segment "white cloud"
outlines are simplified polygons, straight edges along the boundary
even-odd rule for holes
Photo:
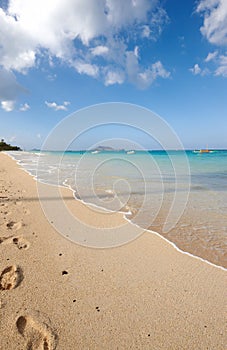
[[[218,76],[222,76],[226,78],[227,78],[227,55],[220,55],[219,57],[218,66],[216,70],[215,71],[215,75]]]
[[[202,34],[210,43],[221,47],[219,49],[213,52],[208,53],[207,57],[205,58],[205,62],[209,64],[211,68],[211,72],[216,76],[220,76],[227,77],[227,60],[225,55],[221,54],[222,48],[227,46],[227,0],[200,0],[197,6],[196,11],[203,16],[203,25],[200,29]],[[206,69],[201,72],[202,73],[208,69]]]
[[[14,110],[15,106],[15,101],[9,100],[5,101],[1,101],[1,108],[7,112],[10,112]]]
[[[99,73],[99,69],[97,65],[92,64],[84,62],[85,61],[79,60],[81,61],[77,61],[72,64],[80,74],[85,74],[92,77],[97,77]]]
[[[157,63],[152,64],[152,71],[153,79],[156,79],[157,77],[168,78],[170,77],[170,72],[166,71],[166,69],[165,69],[160,61],[155,62]]]
[[[221,65],[227,65],[227,53],[225,57],[225,55],[221,55],[219,58],[219,61]]]
[[[219,51],[215,51],[211,53],[208,53],[207,57],[205,58],[205,62],[209,62],[215,60],[216,56],[217,58],[218,52]]]
[[[132,25],[136,21],[142,21],[147,20],[147,12],[153,8],[156,1],[143,0],[137,1],[139,0],[123,0],[125,1],[119,0],[108,0],[103,2],[106,9],[107,14],[106,18],[108,23],[114,28],[118,29],[119,28],[128,26]]]
[[[132,52],[127,52],[127,72],[129,81],[138,86],[139,88],[144,89],[151,85],[158,77],[167,78],[171,77],[170,76],[170,72],[169,72],[165,69],[160,61],[155,62],[155,63],[148,67],[144,69],[141,69],[138,58],[135,53],[136,52],[130,51]]]
[[[162,31],[163,27],[168,21],[168,17],[159,0],[70,0],[66,2],[60,0],[9,0],[7,11],[0,8],[0,65],[8,70],[14,70],[25,74],[32,67],[37,66],[40,56],[46,55],[53,66],[53,57],[57,58],[70,66],[75,68],[78,73],[101,79],[106,83],[109,79],[103,75],[113,71],[112,66],[115,66],[117,72],[127,70],[127,55],[130,51],[132,46],[137,46],[141,36],[155,41]],[[138,63],[140,72],[149,68],[143,67],[142,50],[140,50],[141,59]],[[97,62],[102,55],[103,63]],[[119,83],[120,79],[111,79]],[[125,79],[128,74],[124,74]]]
[[[142,28],[142,37],[145,38],[149,38],[151,33],[151,30],[149,26],[148,25],[144,25]]]
[[[119,71],[110,71],[112,70],[108,71],[107,72],[105,75],[105,82],[104,82],[106,86],[117,84],[121,84],[123,83],[125,78],[124,73],[125,72]]]
[[[70,102],[66,101],[64,101],[62,105],[59,105],[55,102],[49,102],[45,101],[46,106],[50,108],[55,110],[56,111],[62,110],[66,111],[67,110],[67,106],[71,103]]]
[[[145,88],[151,84],[159,77],[164,78],[164,79],[169,78],[171,74],[165,69],[160,61],[158,61],[151,65],[151,67],[143,71],[138,73],[138,75],[137,79],[139,80],[139,84],[142,89]]]
[[[38,139],[41,139],[41,134],[39,133],[36,135]]]
[[[1,25],[0,30],[0,65],[4,67],[6,70],[13,69],[17,70],[22,72],[31,67],[34,66],[35,60],[35,52],[33,49],[33,43],[28,32],[23,26],[20,21],[17,21],[15,17],[9,15],[0,8],[0,21]]]
[[[200,29],[202,35],[206,37],[206,38],[210,43],[223,46],[227,44],[227,0],[200,0],[197,6],[196,11],[202,14],[203,18],[203,25]]]
[[[150,34],[150,38],[154,40],[158,40],[157,39],[162,32],[163,28],[165,24],[169,23],[169,18],[165,10],[158,4],[157,9],[151,18],[150,25],[151,32]]]
[[[93,48],[91,48],[91,51],[92,55],[97,56],[103,56],[109,52],[109,48],[106,46],[98,45],[100,46],[97,46]]]
[[[209,70],[207,67],[203,68],[200,67],[199,64],[195,64],[194,67],[189,69],[189,71],[191,71],[193,75],[199,75],[204,76],[210,74],[211,74],[215,76],[221,76],[225,78],[227,78],[227,52],[226,55],[220,55],[217,50],[216,52],[209,53],[205,59],[204,61],[208,64]]]
[[[198,64],[195,64],[194,67],[189,69],[194,75],[196,75],[200,74],[202,70],[201,69]]]
[[[204,76],[209,74],[210,73],[209,69],[205,68],[203,69],[198,65],[200,64],[195,64],[194,67],[190,68],[189,71],[192,72],[193,75],[199,75]]]
[[[30,108],[29,104],[25,103],[20,107],[20,111],[24,111],[22,112],[29,110]]]
[[[215,74],[217,76],[222,76],[226,78],[227,78],[227,65],[223,65],[225,66],[220,66],[216,69]]]
[[[165,25],[169,23],[169,18],[166,12],[160,5],[159,1],[156,1],[156,10],[151,17],[149,21],[149,26],[147,23],[142,25],[142,31],[141,36],[142,38],[146,38],[151,40],[156,41],[162,32]]]

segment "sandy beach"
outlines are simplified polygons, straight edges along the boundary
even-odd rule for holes
[[[83,247],[61,236],[48,221],[41,207],[38,196],[36,181],[18,166],[7,154],[0,153],[0,335],[0,349],[5,350],[41,349],[45,350],[104,349],[171,349],[222,350],[226,349],[227,341],[225,333],[226,319],[226,271],[203,261],[178,251],[169,243],[155,234],[145,232],[133,241],[120,247],[108,249],[98,249]],[[85,205],[74,199],[71,190],[62,189],[62,197],[67,199],[68,209],[83,221],[98,227],[109,225],[113,227],[121,225],[126,221],[121,213],[115,213],[108,216],[91,212]],[[135,230],[128,222],[124,227],[125,231]],[[50,190],[46,184],[47,197]]]

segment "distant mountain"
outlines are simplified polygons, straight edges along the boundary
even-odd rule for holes
[[[16,151],[21,150],[20,147],[16,146],[11,146],[11,145],[6,143],[3,138],[2,140],[1,138],[0,145],[0,151],[7,151],[11,150],[12,151]]]

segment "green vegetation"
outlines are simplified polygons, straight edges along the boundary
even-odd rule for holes
[[[1,138],[0,145],[0,151],[7,151],[11,150],[12,151],[16,151],[21,150],[20,147],[16,146],[11,146],[11,145],[6,143],[3,138],[2,140]]]

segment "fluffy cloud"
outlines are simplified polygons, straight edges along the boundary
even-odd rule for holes
[[[62,110],[66,111],[67,110],[67,106],[71,103],[70,102],[66,101],[64,101],[62,105],[59,105],[55,102],[49,102],[45,101],[46,106],[50,108],[55,110],[56,111]]]
[[[216,70],[215,73],[216,76],[222,76],[226,78],[227,78],[227,65],[223,66],[219,66]]]
[[[227,78],[227,55],[220,55],[218,60],[219,64],[218,68],[216,69],[215,74],[217,76],[222,76],[226,78]]]
[[[219,51],[214,51],[216,52],[208,53],[208,54],[206,58],[205,57],[205,62],[209,62],[215,60],[216,56],[217,58],[218,52]]]
[[[218,45],[227,45],[227,0],[200,0],[200,2],[198,3],[196,11],[202,15],[204,19],[203,21],[203,25],[200,29],[203,36],[204,35],[210,43]]]
[[[142,70],[139,64],[139,60],[137,50],[133,50],[135,51],[127,52],[127,61],[126,66],[127,70],[127,74],[129,78],[129,81],[138,86],[139,88],[144,89],[151,85],[158,77],[166,78],[170,77],[170,72],[169,72],[165,69],[160,61],[155,62],[155,63],[148,67]]]
[[[227,70],[226,55],[223,55],[223,48],[227,47],[227,0],[199,0],[196,10],[198,14],[199,12],[203,17],[203,25],[200,29],[203,36],[212,44],[219,46],[219,49],[209,53],[208,54],[204,61],[208,64],[209,70],[213,75],[227,77]],[[204,71],[203,69],[200,74],[205,71],[209,71],[206,67]]]
[[[91,48],[91,51],[92,55],[97,56],[103,56],[109,52],[109,50],[107,46],[104,46],[101,45],[97,46],[93,48]]]
[[[149,38],[151,33],[151,29],[150,28],[148,25],[144,25],[142,29],[142,37],[145,38]]]
[[[189,71],[192,72],[193,75],[199,75],[204,76],[210,73],[209,69],[207,68],[202,69],[199,65],[200,64],[195,64],[194,67],[190,68]]]
[[[21,72],[33,66],[35,62],[35,52],[33,48],[33,43],[30,36],[27,31],[20,22],[17,18],[7,14],[0,7],[0,21],[1,25],[0,30],[0,66],[1,66],[8,70],[10,69],[14,69]]]
[[[23,111],[24,112],[30,109],[30,108],[29,104],[26,103],[24,104],[20,107],[20,111]]]
[[[9,112],[13,111],[15,107],[15,101],[11,100],[9,100],[3,101],[5,100],[1,101],[1,107],[4,111]]]
[[[201,73],[201,69],[198,64],[195,64],[194,67],[189,69],[194,75],[197,75]]]
[[[7,10],[0,9],[0,65],[7,70],[13,70],[25,74],[32,67],[38,64],[38,58],[45,55],[51,58],[56,57],[75,69],[79,73],[103,80],[106,85],[117,83],[122,83],[125,78],[134,83],[141,79],[131,79],[131,75],[128,76],[128,57],[131,51],[132,43],[135,47],[141,38],[156,40],[163,28],[164,24],[168,22],[168,16],[157,0],[67,0],[67,4],[61,0],[9,0]],[[149,66],[143,68],[142,57],[137,61],[138,71],[143,74],[146,69],[150,70]],[[148,79],[151,84],[154,79],[154,74],[152,79]],[[156,76],[162,77],[162,74]]]
[[[227,52],[225,55],[221,55],[218,51],[214,51],[216,52],[209,53],[205,59],[203,60],[206,64],[206,66],[201,68],[198,63],[193,66],[195,67],[190,68],[189,71],[194,75],[199,75],[204,76],[210,74],[214,75],[215,76],[221,76],[227,78]]]
[[[123,83],[125,78],[124,73],[123,71],[113,71],[109,70],[105,75],[105,80],[104,82],[106,86],[117,84],[121,84]]]
[[[152,72],[153,79],[156,79],[157,77],[168,78],[170,77],[170,72],[166,71],[166,69],[165,69],[160,61],[155,62],[157,63],[152,64],[151,68]]]
[[[85,74],[92,77],[97,77],[99,73],[99,69],[98,66],[93,64],[87,63],[81,60],[77,60],[79,61],[75,61],[72,65],[76,68],[77,72],[81,74]]]

